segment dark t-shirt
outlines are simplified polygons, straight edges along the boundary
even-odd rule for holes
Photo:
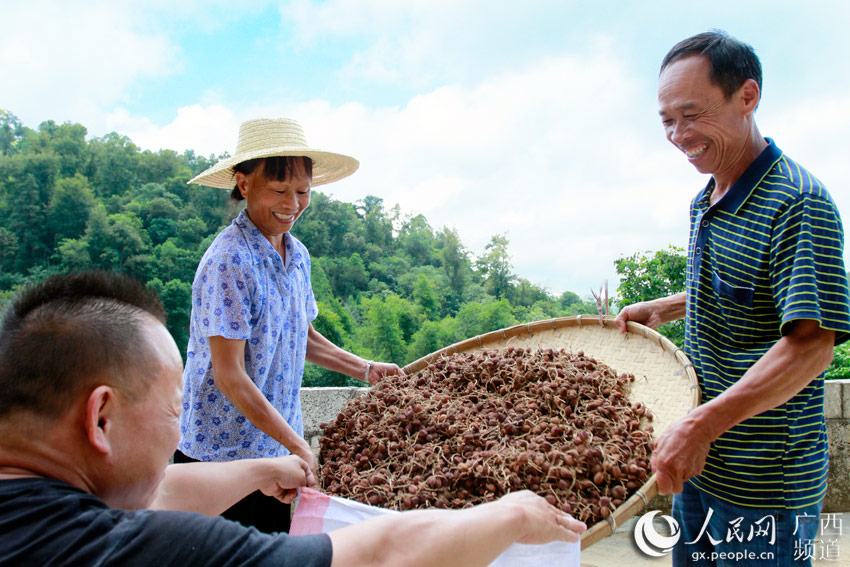
[[[110,508],[98,498],[59,480],[42,478],[0,480],[0,566],[84,566],[157,567],[173,565],[181,567],[202,566],[223,566],[326,567],[331,565],[332,548],[327,534],[294,537],[283,534],[268,535],[219,517],[208,517],[197,513],[147,510],[131,511]]]

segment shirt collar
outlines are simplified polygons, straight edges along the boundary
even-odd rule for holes
[[[243,230],[247,235],[252,248],[256,252],[264,258],[269,258],[281,260],[280,254],[274,249],[272,245],[259,230],[247,214],[247,210],[243,209],[233,222]],[[287,253],[286,265],[290,264],[290,250],[292,250],[292,237],[288,232],[283,234],[283,245]]]
[[[735,214],[754,190],[784,153],[777,147],[771,138],[765,138],[768,145],[731,187],[727,193],[714,205],[715,208]],[[697,197],[697,202],[709,202],[710,195],[715,185],[715,181],[713,177]]]

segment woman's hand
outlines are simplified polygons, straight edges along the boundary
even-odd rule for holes
[[[310,472],[306,479],[308,487],[318,487],[318,462],[316,456],[307,442],[301,439],[301,443],[290,449],[290,453],[299,457],[304,461]]]
[[[365,377],[369,384],[373,385],[379,382],[384,376],[403,375],[404,371],[396,364],[379,362],[370,362],[368,372]]]

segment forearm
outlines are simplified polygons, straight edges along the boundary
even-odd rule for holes
[[[686,314],[686,293],[681,293],[648,301],[640,302],[624,307],[617,316],[615,321],[621,332],[627,332],[627,321],[632,321],[654,329],[663,324],[684,318]]]
[[[661,320],[661,324],[667,323],[683,319],[686,315],[686,307],[687,297],[685,291],[677,294],[653,300],[649,303],[652,303]]]
[[[159,486],[157,496],[150,508],[162,510],[176,510],[196,512],[211,516],[216,516],[261,486],[269,474],[267,470],[269,466],[265,458],[227,462],[211,462],[172,464],[167,467],[165,477]]]
[[[214,372],[216,385],[238,411],[248,419],[253,425],[285,446],[291,452],[304,441],[283,418],[259,390],[246,374],[238,369],[232,369],[227,371]]]
[[[359,380],[364,380],[367,361],[362,358],[335,345],[310,325],[308,332],[308,339],[306,357],[308,361],[333,371],[338,372]]]
[[[461,565],[468,567],[488,565],[512,543],[522,536],[523,524],[522,515],[511,509],[494,503],[460,511],[427,510],[387,516],[331,532],[334,551],[333,567],[381,566],[442,567],[449,565]]]
[[[215,385],[235,408],[255,426],[281,443],[291,451],[296,447],[304,448],[305,442],[286,422],[276,409],[265,397],[247,373],[244,362],[245,358],[245,341],[229,339],[219,336],[210,336],[209,340],[213,374]]]
[[[689,417],[699,421],[713,440],[733,426],[749,418],[781,405],[789,400],[829,366],[833,355],[834,333],[819,328],[817,321],[798,321],[802,331],[789,334],[781,339],[745,373],[741,379],[719,396],[693,410]]]

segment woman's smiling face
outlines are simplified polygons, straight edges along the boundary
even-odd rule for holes
[[[311,177],[305,168],[303,160],[293,160],[285,180],[281,181],[266,178],[263,174],[265,164],[260,164],[251,174],[236,173],[237,187],[247,203],[247,214],[263,235],[275,246],[279,245],[283,234],[290,230],[298,218],[309,205],[311,196]]]

